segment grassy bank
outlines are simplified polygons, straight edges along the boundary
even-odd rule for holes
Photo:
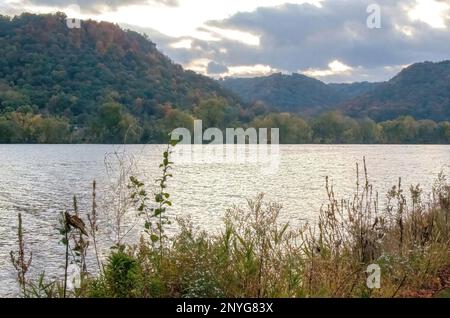
[[[280,204],[266,201],[262,194],[245,205],[232,207],[226,211],[221,234],[212,234],[199,230],[187,219],[171,219],[170,214],[170,179],[173,172],[169,146],[161,164],[161,176],[157,181],[157,191],[147,193],[143,182],[131,176],[127,177],[127,198],[133,205],[138,219],[143,220],[142,237],[134,244],[125,244],[119,239],[111,249],[107,258],[102,258],[98,252],[99,228],[95,183],[93,189],[92,209],[86,216],[79,213],[75,198],[72,212],[61,214],[60,225],[61,242],[65,247],[65,258],[60,261],[65,270],[63,280],[47,280],[44,275],[36,279],[27,276],[33,261],[27,250],[26,230],[22,228],[19,214],[18,247],[11,255],[23,297],[404,297],[417,296],[422,297],[447,296],[450,285],[450,184],[442,174],[437,178],[433,189],[427,189],[429,195],[425,195],[418,185],[405,189],[400,182],[387,191],[386,206],[379,206],[378,194],[368,180],[366,167],[357,167],[355,191],[350,200],[337,198],[330,183],[326,180],[327,200],[320,211],[317,223],[295,228],[279,222],[278,217],[283,208]],[[81,283],[72,289],[71,263],[81,270]],[[369,288],[375,270],[380,268],[380,288]],[[177,222],[179,230],[175,236],[167,236],[167,227],[172,222]],[[95,259],[95,268],[88,268],[87,257]],[[117,223],[124,216],[117,213]]]

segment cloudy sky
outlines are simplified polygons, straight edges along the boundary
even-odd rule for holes
[[[437,61],[450,59],[450,0],[250,0],[33,0],[0,0],[0,13],[10,15],[22,12],[44,12],[65,11],[70,17],[90,18],[118,23],[124,27],[147,33],[163,52],[186,68],[214,77],[232,76],[241,77],[268,75],[277,72],[289,73],[299,72],[329,82],[377,81],[389,79],[405,66],[420,61]],[[380,8],[380,27],[368,28],[367,19],[373,25],[378,21],[373,10],[374,3]]]

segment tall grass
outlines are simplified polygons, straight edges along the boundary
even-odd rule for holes
[[[94,183],[93,208],[89,216],[89,238],[75,229],[74,239],[92,241],[100,273],[92,276],[86,268],[83,284],[67,295],[73,297],[338,297],[401,297],[420,295],[419,290],[428,289],[433,295],[450,286],[432,284],[443,270],[450,268],[450,183],[440,174],[429,196],[425,197],[420,186],[412,186],[406,191],[400,182],[388,191],[385,206],[380,206],[379,197],[369,180],[365,162],[362,170],[356,165],[356,181],[354,194],[348,199],[338,198],[327,177],[325,184],[327,200],[320,211],[317,223],[294,228],[279,221],[282,205],[265,201],[262,194],[242,206],[234,206],[225,212],[223,229],[220,234],[210,234],[198,229],[187,219],[177,219],[179,232],[170,238],[165,235],[164,228],[171,219],[167,213],[170,206],[168,186],[170,164],[170,147],[165,153],[161,167],[162,177],[157,180],[159,189],[155,191],[152,202],[141,181],[131,177],[128,187],[131,202],[137,205],[138,217],[144,216],[143,234],[136,244],[124,244],[121,235],[106,259],[101,260],[97,250],[98,238],[96,234],[98,230]],[[54,291],[57,282],[47,284],[25,281],[18,265],[19,283],[28,286],[41,286],[45,293],[24,293],[28,298],[43,294],[48,297],[58,297],[62,294]],[[381,284],[379,289],[372,289],[367,286],[368,265],[376,264],[381,270]],[[22,234],[19,230],[19,251],[24,246]],[[121,204],[119,216],[124,216]],[[74,215],[81,217],[75,208]]]

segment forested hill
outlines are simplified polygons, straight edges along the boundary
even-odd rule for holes
[[[249,103],[261,102],[272,110],[282,111],[308,115],[312,114],[316,114],[322,111],[330,109],[344,102],[373,90],[381,84],[365,82],[346,84],[328,84],[313,78],[300,74],[295,73],[288,75],[277,73],[269,76],[250,78],[226,78],[219,81],[222,86],[230,90],[239,96],[245,101]]]
[[[299,74],[287,75],[279,73],[268,76],[252,78],[227,78],[221,81],[221,85],[237,94],[245,101],[250,103],[261,102],[273,110],[284,111],[299,113],[315,113],[324,109],[341,101],[340,93],[336,90],[330,88],[324,83],[318,80]]]
[[[155,44],[144,36],[132,31],[126,31],[111,23],[88,21],[82,21],[80,29],[67,27],[65,14],[60,13],[51,15],[23,14],[13,18],[0,16],[0,136],[0,142],[26,141],[31,142],[52,142],[50,134],[60,134],[72,129],[78,130],[76,137],[83,141],[120,142],[126,135],[130,142],[158,141],[171,126],[191,121],[190,117],[196,110],[202,117],[202,104],[211,103],[222,109],[223,121],[231,122],[237,120],[242,111],[238,98],[226,91],[214,80],[183,69],[158,51]],[[24,121],[30,121],[29,126],[39,130],[47,130],[47,136],[34,136],[17,125]]]
[[[374,91],[377,88],[381,86],[385,82],[356,82],[352,83],[331,83],[326,85],[334,91],[339,95],[341,102],[345,102],[357,97],[362,96],[367,93]]]
[[[287,75],[277,74],[265,77],[238,79],[240,78],[228,78],[219,82],[225,87],[231,90],[248,102],[261,102],[271,109],[301,114],[315,114],[324,110],[338,110],[353,118],[361,118],[368,117],[378,122],[395,119],[402,116],[410,116],[419,120],[432,120],[437,121],[450,120],[450,61],[437,62],[439,63],[427,62],[414,64],[406,68],[389,81],[380,83],[326,84],[320,81],[299,74]]]
[[[361,117],[368,116],[377,121],[388,120],[407,115],[412,116],[417,119],[429,119],[437,121],[450,120],[450,60],[437,63],[427,62],[414,64],[402,70],[399,74],[389,81],[380,85],[374,90],[351,101],[346,103],[342,109],[349,115],[355,117]]]
[[[203,119],[203,127],[236,127],[279,128],[281,143],[450,143],[450,99],[450,62],[417,64],[408,68],[387,83],[327,84],[300,74],[288,75],[276,74],[263,78],[219,81],[185,70],[158,51],[156,45],[143,35],[106,22],[82,21],[80,29],[67,27],[65,14],[49,15],[23,14],[13,18],[0,16],[0,143],[156,143],[167,142],[169,132],[178,127],[192,128],[194,119]]]

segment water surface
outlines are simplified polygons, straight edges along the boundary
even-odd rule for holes
[[[209,231],[216,231],[220,229],[225,210],[235,204],[245,204],[245,199],[254,197],[263,191],[268,199],[277,201],[283,205],[282,221],[288,221],[294,226],[306,221],[314,221],[322,204],[326,202],[325,177],[329,175],[338,194],[348,197],[354,189],[356,177],[355,168],[356,163],[362,164],[362,158],[366,157],[371,182],[383,197],[389,188],[398,183],[399,176],[405,186],[419,183],[429,191],[439,171],[450,172],[450,146],[362,145],[280,145],[279,168],[271,173],[264,172],[260,164],[231,162],[183,162],[175,165],[169,188],[174,205],[168,212],[170,216],[190,216],[194,224]],[[13,295],[16,291],[15,276],[9,261],[9,251],[16,248],[16,233],[17,213],[21,212],[24,220],[25,234],[29,243],[28,247],[33,251],[33,268],[46,271],[49,276],[62,274],[63,248],[60,244],[57,230],[59,213],[71,208],[72,196],[76,195],[83,215],[91,208],[91,182],[96,179],[99,195],[99,210],[107,211],[108,202],[120,198],[110,189],[119,183],[118,175],[120,158],[124,167],[150,185],[157,176],[163,146],[147,145],[114,146],[106,145],[0,145],[0,295],[5,296]],[[119,157],[111,155],[115,150]],[[128,164],[131,157],[134,165]]]

